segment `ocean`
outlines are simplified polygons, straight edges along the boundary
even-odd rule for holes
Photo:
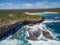
[[[34,25],[35,26],[29,26],[27,25],[18,30],[15,34],[10,36],[6,39],[0,42],[0,45],[60,45],[60,14],[37,14],[37,16],[41,16],[45,17],[45,19],[42,23]],[[31,30],[36,30],[34,29],[38,30],[39,29],[44,30],[49,32],[51,36],[52,35],[54,38],[55,39],[57,40],[51,40],[43,36],[41,32],[41,35],[37,38],[39,39],[35,41],[31,40],[27,40],[26,37],[30,35],[29,34],[26,30],[29,28]],[[20,31],[21,30],[23,31]]]
[[[47,28],[48,28],[55,33],[55,34],[60,41],[60,14],[41,14],[37,16],[41,16],[45,17],[46,21],[45,19],[46,23],[45,24]]]

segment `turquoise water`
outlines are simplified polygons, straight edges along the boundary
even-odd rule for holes
[[[29,35],[28,34],[26,31],[27,26],[25,26],[18,30],[15,34],[10,36],[6,39],[0,42],[0,45],[60,45],[60,14],[39,14],[36,16],[41,16],[45,17],[46,20],[42,22],[44,23],[33,25],[35,26],[29,27],[28,28],[32,30],[37,29],[38,31],[38,28],[44,30],[46,30],[52,33],[49,34],[52,34],[55,39],[56,37],[56,40],[50,40],[47,38],[45,38],[41,33],[41,35],[38,39],[38,41],[34,41],[28,40],[25,38]],[[57,20],[58,20],[58,21],[57,22]],[[58,39],[58,40],[57,41],[57,39]]]
[[[38,14],[38,16],[42,16],[46,18],[47,19],[60,19],[60,14]]]

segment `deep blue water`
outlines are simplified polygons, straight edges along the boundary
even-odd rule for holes
[[[54,31],[55,34],[57,34],[57,36],[59,39],[60,41],[60,21],[58,22],[51,22],[45,23],[47,28],[49,28],[53,31]],[[38,14],[38,16],[42,16],[46,18],[47,19],[51,19],[56,20],[54,19],[59,20],[60,20],[60,14]],[[59,34],[59,35],[58,36],[58,34]]]
[[[51,23],[46,23],[46,27],[51,29],[55,34],[60,41],[60,22],[53,22]]]
[[[49,27],[53,30],[54,30],[55,33],[60,33],[60,22],[54,22],[56,23],[52,22],[54,23],[46,23],[47,27]]]

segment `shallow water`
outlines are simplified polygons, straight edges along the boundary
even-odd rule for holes
[[[60,19],[60,14],[38,14],[38,16],[42,16],[46,18],[47,19]]]

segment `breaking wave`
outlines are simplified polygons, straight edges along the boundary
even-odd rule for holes
[[[43,23],[37,24],[33,26],[29,26],[27,25],[23,27],[20,29],[18,29],[23,31],[21,31],[17,31],[15,34],[15,36],[13,35],[10,36],[6,39],[0,42],[0,45],[60,45],[60,40],[59,42],[57,36],[60,34],[56,34],[51,28],[46,27],[46,24],[44,23],[56,22],[60,22],[57,20],[45,20]],[[35,41],[31,40],[27,40],[26,37],[30,35],[29,34],[27,31],[25,32],[24,30],[27,30],[28,28],[33,31],[34,31],[39,29],[44,31],[48,31],[53,38],[57,40],[51,40],[43,36],[41,32],[41,35],[36,39],[40,39],[37,41],[38,40]]]

